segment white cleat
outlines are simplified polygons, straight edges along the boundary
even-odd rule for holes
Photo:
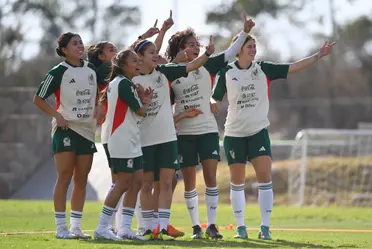
[[[121,238],[123,239],[134,240],[138,240],[143,241],[146,239],[142,236],[137,234],[132,230],[129,228],[120,228],[117,235]]]
[[[137,233],[137,235],[143,236],[143,235],[146,231],[148,229],[144,228],[140,228],[142,227],[138,228]]]
[[[91,236],[89,235],[84,233],[81,229],[82,228],[76,227],[71,227],[70,230],[71,233],[77,236],[77,238],[86,240],[91,239]]]
[[[105,228],[99,227],[95,230],[94,235],[95,239],[96,239],[112,240],[117,241],[122,239],[116,235],[108,228]]]
[[[69,231],[67,227],[63,227],[61,228],[57,228],[57,230],[56,235],[55,235],[57,239],[77,239],[78,237],[74,234]]]

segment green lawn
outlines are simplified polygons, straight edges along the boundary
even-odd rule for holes
[[[191,232],[191,226],[185,206],[181,204],[175,204],[172,209],[171,223],[177,227],[183,229],[186,233],[185,237],[173,242],[162,242],[158,241],[146,242],[140,242],[124,241],[120,242],[84,241],[70,241],[56,240],[53,233],[46,234],[6,235],[4,234],[26,231],[54,231],[53,206],[51,201],[0,201],[0,248],[103,248],[182,248],[315,248],[372,248],[371,240],[372,232],[346,232],[324,231],[320,232],[298,231],[284,231],[279,228],[304,228],[364,230],[371,229],[372,225],[371,209],[365,208],[311,208],[287,207],[281,206],[275,207],[272,216],[272,233],[273,241],[263,241],[256,239],[259,222],[259,211],[257,206],[248,205],[246,212],[246,223],[249,228],[250,239],[246,242],[232,239],[235,231],[225,229],[230,224],[235,224],[230,206],[222,204],[218,209],[218,216],[217,221],[225,238],[221,241],[213,241],[209,240],[193,241],[189,239]],[[96,227],[102,205],[97,202],[88,202],[85,207],[83,222],[83,229],[92,230]],[[200,205],[201,218],[205,218],[205,205]]]

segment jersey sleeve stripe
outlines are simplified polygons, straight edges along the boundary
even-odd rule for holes
[[[44,98],[51,83],[54,77],[51,75],[49,73],[43,83],[43,85],[40,91],[39,96],[39,97]]]

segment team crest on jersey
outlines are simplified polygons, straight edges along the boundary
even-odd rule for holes
[[[259,78],[259,73],[257,68],[253,70],[251,74],[252,78],[252,80],[258,80]]]
[[[193,71],[193,75],[195,80],[197,80],[203,78],[203,76],[201,74],[199,69],[195,69],[197,70]]]
[[[89,84],[91,85],[95,85],[94,78],[93,74],[89,74],[91,75],[88,77]]]
[[[64,147],[66,147],[71,146],[71,142],[69,137],[65,137],[63,140]]]
[[[162,77],[160,76],[158,76],[155,82],[156,86],[156,88],[160,88],[163,87],[164,84],[163,83]]]
[[[129,159],[127,162],[127,168],[133,168],[133,159]]]

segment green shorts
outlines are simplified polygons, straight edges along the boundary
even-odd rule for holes
[[[219,134],[217,133],[206,133],[208,134],[192,135],[178,135],[178,156],[181,168],[199,165],[199,161],[201,162],[208,159],[215,159],[220,161],[220,157]]]
[[[106,143],[104,144],[102,144],[107,158],[108,164],[108,165],[111,169],[111,165],[110,154],[108,148],[108,144]]]
[[[268,130],[265,128],[256,134],[251,136],[243,137],[236,137],[224,136],[224,148],[227,159],[229,165],[236,163],[245,163],[259,156],[263,156],[264,155],[272,157],[271,150],[271,145]]]
[[[141,155],[140,157],[132,158],[110,158],[111,163],[111,167],[113,168],[114,173],[124,172],[127,173],[133,173],[137,170],[139,170],[143,169],[143,159]]]
[[[177,170],[179,169],[178,152],[177,141],[168,142],[149,146],[142,147],[143,157],[143,166],[144,172],[154,172],[154,181],[158,181],[159,179],[160,168],[167,168]]]
[[[62,128],[58,127],[52,137],[52,145],[53,153],[66,152],[74,152],[78,155],[82,155],[93,154],[97,151],[95,143],[85,138],[71,129],[63,130]]]

